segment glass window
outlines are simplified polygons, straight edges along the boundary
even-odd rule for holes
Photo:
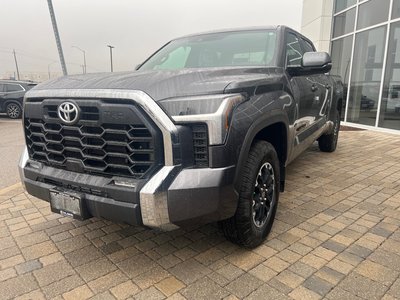
[[[304,53],[301,47],[300,42],[298,38],[295,34],[292,33],[288,33],[287,37],[286,46],[286,66],[301,66],[302,60],[302,58]]]
[[[16,84],[6,84],[6,90],[7,92],[11,92],[22,91],[23,89],[20,85]]]
[[[356,9],[354,8],[334,17],[333,36],[334,37],[336,37],[341,36],[354,31]]]
[[[185,65],[189,54],[191,50],[191,47],[180,47],[170,52],[168,56],[164,56],[162,60],[160,60],[160,63],[155,66],[154,69],[182,69]],[[204,54],[203,60],[207,59]]]
[[[357,0],[336,0],[335,11],[336,13],[341,11],[352,5],[356,4]]]
[[[371,126],[375,125],[379,95],[382,72],[386,33],[386,26],[377,28],[362,32],[357,34],[356,37],[352,71],[347,121]]]
[[[169,69],[197,68],[239,66],[276,66],[275,60],[276,34],[275,30],[253,30],[244,32],[229,32],[206,34],[178,39],[172,41],[155,54],[138,69],[142,70]]]
[[[390,0],[371,0],[365,3],[364,3],[359,6],[357,26],[357,29],[361,29],[367,27],[383,22],[388,21],[389,13]]]
[[[389,42],[388,53],[385,75],[384,86],[380,114],[379,126],[382,127],[400,130],[400,22],[392,23]]]
[[[342,81],[344,85],[344,94],[342,104],[343,104],[342,111],[342,120],[344,119],[344,115],[346,105],[347,97],[347,93],[349,80],[349,76],[351,60],[351,52],[352,48],[353,36],[349,36],[332,42],[331,52],[332,62],[332,68],[330,74],[336,76],[340,76]]]
[[[313,52],[315,51],[313,45],[311,44],[307,40],[301,39],[303,47],[306,53],[307,52]]]
[[[400,0],[394,0],[393,4],[392,19],[400,18]]]

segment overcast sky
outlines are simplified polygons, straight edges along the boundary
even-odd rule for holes
[[[54,7],[69,74],[82,72],[83,56],[81,52],[71,46],[75,45],[86,50],[87,72],[109,71],[110,65],[108,44],[114,45],[114,71],[124,71],[131,70],[148,56],[172,38],[192,33],[227,28],[284,24],[298,30],[301,22],[302,0],[53,0]],[[49,63],[52,72],[61,72],[58,55],[46,0],[1,0],[0,27],[0,77],[6,72],[15,70],[12,49],[16,48],[20,72],[47,72]]]

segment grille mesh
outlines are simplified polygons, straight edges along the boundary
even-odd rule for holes
[[[24,121],[28,150],[31,158],[50,166],[67,169],[73,168],[75,171],[96,174],[114,176],[127,176],[142,179],[155,163],[155,143],[151,133],[145,125],[112,124],[66,125],[58,123],[49,123],[41,119],[28,118]],[[89,116],[97,115],[94,113]]]
[[[193,143],[194,155],[194,162],[195,166],[202,167],[208,167],[209,163],[208,154],[208,132],[206,124],[195,124],[191,126],[192,130]]]

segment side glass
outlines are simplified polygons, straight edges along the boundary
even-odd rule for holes
[[[335,13],[339,12],[343,10],[352,5],[356,4],[357,0],[336,0],[335,9]]]
[[[7,84],[5,85],[6,87],[6,91],[9,92],[13,92],[22,91],[23,89],[20,85],[16,84]]]
[[[332,42],[331,52],[332,62],[332,68],[330,74],[333,75],[340,76],[342,81],[344,85],[344,92],[342,112],[342,121],[344,118],[346,105],[348,85],[349,81],[349,76],[351,60],[351,55],[353,36],[349,36]]]
[[[394,0],[393,2],[392,19],[395,19],[400,18],[400,0]]]
[[[347,121],[367,125],[374,126],[376,121],[377,109],[383,65],[384,50],[386,35],[386,26],[377,28],[359,33],[356,36],[351,82]]]
[[[293,33],[288,33],[287,37],[286,46],[286,66],[301,66],[303,54],[304,54],[302,48],[301,48],[299,40],[296,35],[292,34]]]
[[[315,52],[315,51],[312,45],[307,41],[303,39],[301,39],[302,44],[303,48],[305,51],[306,52]]]
[[[356,13],[356,9],[354,8],[352,9],[347,11],[334,17],[333,36],[334,38],[340,36],[344,35],[353,31],[354,31],[355,17]]]
[[[381,127],[400,130],[400,22],[392,24],[390,35],[387,61],[384,84],[380,114],[379,125]]]
[[[389,12],[390,0],[371,0],[364,3],[359,6],[358,14],[357,29],[361,29],[383,22],[387,21],[389,16]]]

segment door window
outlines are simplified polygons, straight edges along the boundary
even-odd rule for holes
[[[302,44],[303,48],[305,51],[306,52],[315,52],[314,48],[311,43],[303,39],[301,39]]]
[[[286,46],[286,66],[301,66],[302,62],[302,58],[304,53],[301,47],[300,42],[298,38],[295,34],[291,33],[288,33],[287,37]]]
[[[24,89],[18,84],[6,84],[6,92],[14,92],[23,91]]]

